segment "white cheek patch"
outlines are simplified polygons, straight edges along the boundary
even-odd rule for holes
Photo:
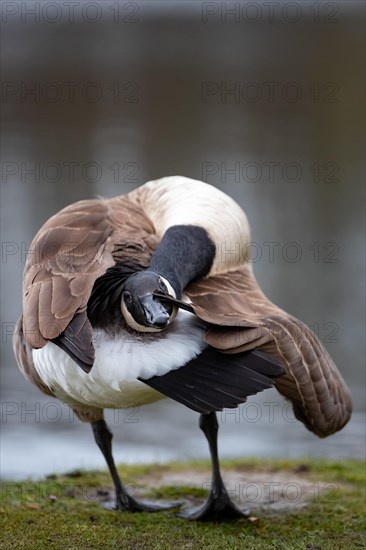
[[[167,288],[169,294],[175,298],[176,298],[176,294],[172,286],[169,282],[168,280],[161,276],[160,278],[164,283]]]
[[[169,319],[167,326],[162,328],[154,327],[150,327],[140,324],[136,321],[128,310],[126,306],[122,296],[121,303],[121,311],[124,318],[127,324],[133,329],[139,332],[160,332],[167,328],[174,320],[177,314],[178,310],[177,306],[173,306],[172,312]],[[171,284],[164,277],[160,277],[163,282],[167,288],[169,294],[175,298],[176,298],[176,294]]]
[[[127,324],[133,329],[139,332],[160,332],[165,329],[161,328],[155,327],[150,327],[137,323],[131,314],[126,307],[122,297],[121,304],[121,311],[124,318]]]
[[[163,277],[160,277],[166,286],[169,294],[175,298],[176,298],[176,294],[172,286],[169,282],[168,280]],[[176,316],[178,311],[178,308],[175,306],[173,306],[172,312],[169,319],[168,325],[172,323]]]

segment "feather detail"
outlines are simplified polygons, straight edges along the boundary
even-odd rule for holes
[[[203,182],[180,176],[173,176],[148,182],[128,195],[131,201],[135,202],[142,208],[154,225],[159,241],[168,229],[176,225],[192,225],[204,227],[216,248],[216,254],[209,275],[222,273],[249,261],[248,246],[250,242],[250,234],[249,225],[245,213],[233,199],[213,186]]]
[[[146,379],[139,378],[147,385],[169,397],[185,405],[194,411],[205,414],[225,408],[235,408],[241,403],[245,402],[247,397],[274,386],[272,379],[283,375],[285,370],[269,356],[256,352],[246,352],[233,355],[225,355],[211,348],[207,348],[198,356],[179,369],[172,370],[166,374]]]
[[[275,386],[284,397],[292,401],[295,415],[310,430],[319,436],[324,437],[341,429],[349,420],[352,410],[352,402],[348,388],[330,356],[313,332],[303,323],[286,313],[268,300],[259,287],[249,266],[243,266],[236,271],[203,279],[191,284],[186,290],[195,313],[210,324],[204,338],[210,346],[230,354],[248,351],[255,349],[263,351],[280,361],[287,373],[275,382]]]
[[[139,208],[123,196],[107,201],[96,200],[82,201],[71,205],[49,219],[33,239],[26,263],[23,284],[23,314],[24,334],[31,347],[40,348],[50,340],[57,338],[68,326],[76,314],[85,311],[96,279],[105,273],[119,259],[128,260],[138,255],[140,264],[147,266],[156,243],[151,223]]]

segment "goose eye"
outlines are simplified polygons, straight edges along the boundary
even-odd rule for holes
[[[132,304],[133,300],[132,294],[130,292],[126,291],[125,290],[123,297],[126,304]]]

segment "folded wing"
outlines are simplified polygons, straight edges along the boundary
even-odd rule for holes
[[[221,410],[225,408],[235,408],[241,403],[245,402],[247,397],[273,386],[273,379],[284,374],[284,369],[271,357],[259,352],[247,352],[230,355],[224,354],[212,348],[207,348],[200,355],[183,366],[164,375],[140,380],[154,389],[200,413],[207,413]]]
[[[279,361],[286,371],[285,375],[275,380],[275,387],[286,398],[292,401],[294,412],[297,418],[303,422],[307,428],[322,438],[341,429],[349,420],[352,410],[352,403],[349,391],[341,375],[327,351],[313,332],[303,323],[271,303],[262,292],[255,279],[250,265],[246,264],[231,272],[202,279],[190,285],[186,290],[196,314],[209,324],[205,337],[209,345],[226,353],[235,354],[245,351],[258,350],[265,352]]]

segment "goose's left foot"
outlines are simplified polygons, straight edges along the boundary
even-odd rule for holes
[[[239,509],[230,499],[228,494],[225,488],[221,485],[219,493],[212,491],[209,496],[206,502],[201,506],[179,512],[177,515],[182,518],[191,520],[202,521],[211,521],[215,522],[226,521],[231,521],[246,518],[250,515],[249,509],[243,510]]]
[[[209,444],[212,464],[212,484],[210,493],[208,499],[202,506],[187,510],[183,510],[178,516],[187,519],[201,521],[228,521],[246,518],[249,516],[249,510],[241,510],[231,501],[227,491],[222,480],[220,471],[217,446],[217,441],[218,425],[215,412],[205,414],[201,414],[199,424],[201,429],[204,433]]]

